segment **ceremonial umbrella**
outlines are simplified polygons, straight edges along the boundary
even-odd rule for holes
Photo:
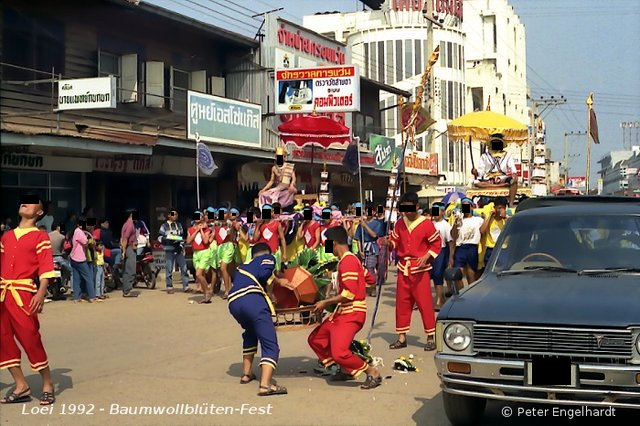
[[[489,142],[491,135],[498,133],[502,134],[505,143],[513,143],[522,144],[526,142],[528,138],[528,127],[516,120],[501,114],[491,111],[479,111],[464,115],[452,121],[448,125],[448,135],[450,140],[465,140],[469,138],[483,142]]]
[[[332,146],[346,146],[351,140],[350,129],[342,124],[328,117],[313,114],[307,115],[299,116],[290,121],[283,123],[278,126],[281,140],[286,144],[293,144],[301,148],[311,145],[312,149],[311,156],[311,166],[313,169],[314,147],[318,146],[324,149],[328,149]],[[312,186],[313,188],[313,181],[311,181]]]
[[[312,115],[303,115],[292,120],[281,124],[278,127],[281,139],[285,144],[290,143],[302,148],[309,145],[314,146],[319,146],[325,149],[329,148],[333,145],[343,146],[351,141],[351,136],[349,128],[338,122],[324,116]]]
[[[449,140],[467,140],[468,138],[472,165],[475,168],[471,143],[474,139],[485,143],[489,142],[492,134],[502,134],[505,143],[516,143],[520,145],[526,142],[528,138],[528,127],[516,120],[501,114],[488,110],[466,114],[452,121],[448,124],[447,129]]]

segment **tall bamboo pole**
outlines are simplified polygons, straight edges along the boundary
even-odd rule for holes
[[[591,140],[590,136],[591,130],[591,113],[593,102],[593,93],[591,92],[586,102],[587,106],[588,117],[587,136],[587,152],[586,175],[586,195],[589,195],[590,187],[590,167],[591,157],[590,159],[591,153]]]

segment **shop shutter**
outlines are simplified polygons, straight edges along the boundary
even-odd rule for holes
[[[120,80],[121,84],[121,102],[126,103],[138,102],[138,63],[137,54],[129,54],[121,56],[121,76]]]
[[[195,71],[191,72],[190,85],[190,90],[206,93],[206,70]]]
[[[162,108],[164,107],[164,63],[162,62],[149,61],[145,63],[145,81],[146,85],[145,90],[145,104],[147,107]]]
[[[226,93],[225,90],[225,79],[222,77],[211,77],[211,94],[218,96],[225,97]]]

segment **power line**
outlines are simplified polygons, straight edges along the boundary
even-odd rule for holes
[[[199,7],[215,13],[230,19],[241,24],[250,28],[255,31],[257,27],[237,18],[227,15],[219,11],[203,5],[199,4],[192,0],[182,0]],[[205,12],[198,11],[192,8],[190,9],[197,13],[201,13],[216,19],[220,19],[218,16],[205,13]],[[177,0],[171,0],[175,2]],[[186,5],[181,5],[184,6]]]
[[[227,5],[214,0],[208,0],[209,2],[226,8],[231,11],[235,12],[245,17],[256,19],[252,17],[254,16],[248,14],[244,12],[241,12],[237,10],[231,8]],[[237,5],[238,4],[230,1],[226,2],[229,3]],[[249,10],[251,12],[255,15],[257,12]],[[247,8],[242,7],[245,9]],[[203,7],[205,6],[200,6]]]
[[[285,11],[283,14],[292,18],[300,24],[302,23],[302,19],[289,13]],[[272,9],[277,9],[278,7],[268,3],[262,0],[255,0],[262,4]]]

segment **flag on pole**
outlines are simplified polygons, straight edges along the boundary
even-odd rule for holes
[[[590,135],[593,140],[595,144],[599,144],[599,138],[597,121],[595,112],[593,108],[593,93],[591,93],[587,101],[587,104],[589,108],[589,127]]]
[[[218,168],[214,161],[210,151],[207,146],[203,143],[199,142],[197,145],[197,163],[201,171],[207,175],[210,175]]]
[[[343,166],[353,175],[358,173],[359,168],[358,149],[359,151],[358,141],[354,138],[349,145],[346,150],[342,162]]]

